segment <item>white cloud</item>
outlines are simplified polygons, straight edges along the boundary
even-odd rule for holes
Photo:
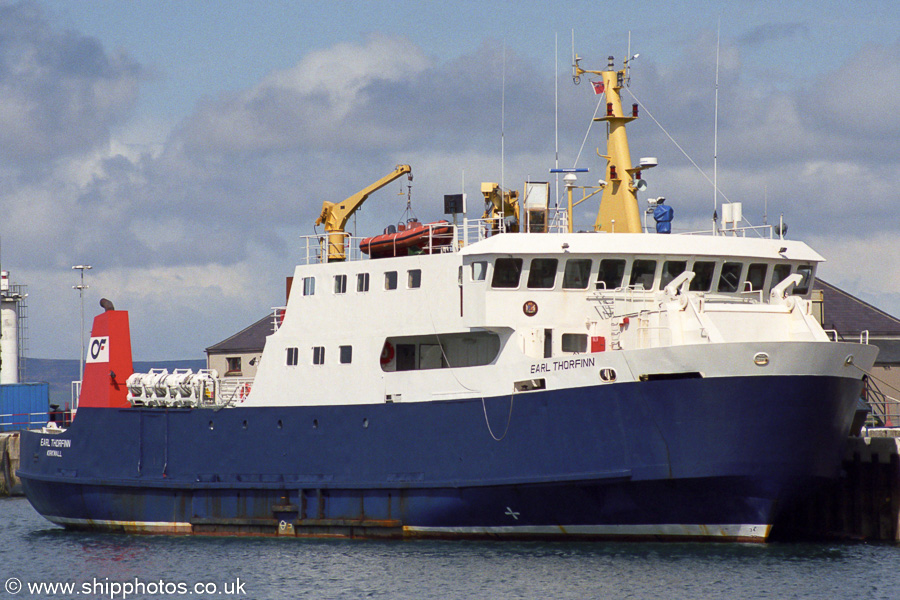
[[[256,84],[201,101],[194,112],[177,125],[130,115],[145,68],[81,35],[53,30],[29,4],[0,9],[18,31],[0,27],[0,58],[10,74],[0,79],[0,183],[0,203],[8,220],[2,226],[4,260],[31,282],[36,314],[69,315],[77,308],[71,264],[92,263],[92,310],[101,294],[131,311],[136,345],[143,357],[172,358],[221,340],[282,302],[283,282],[298,257],[297,234],[308,234],[323,200],[339,201],[404,162],[413,165],[413,209],[422,220],[442,218],[440,196],[460,189],[464,171],[471,217],[480,214],[479,182],[500,180],[502,46],[492,39],[453,60],[440,62],[406,38],[378,35],[311,51],[293,66],[265,75]],[[744,46],[723,39],[720,68],[719,185],[731,200],[744,202],[744,214],[759,224],[767,196],[770,223],[783,211],[795,237],[817,236],[812,245],[825,254],[841,245],[852,249],[855,259],[833,259],[822,271],[842,288],[900,293],[900,282],[877,269],[857,266],[889,244],[893,232],[883,206],[900,184],[900,166],[889,152],[878,153],[885,138],[900,139],[896,102],[889,92],[878,92],[861,126],[855,128],[839,98],[849,84],[825,94],[824,82],[846,81],[859,57],[853,57],[810,89],[772,88],[744,79]],[[679,56],[665,61],[642,56],[631,75],[636,94],[711,177],[715,35],[708,32],[673,50]],[[524,179],[546,180],[554,159],[553,79],[534,69],[529,57],[506,52],[505,186],[520,189]],[[646,174],[652,196],[665,195],[676,210],[676,230],[708,228],[712,211],[712,187],[644,114],[630,129],[632,156],[659,156],[661,166]],[[567,72],[560,79],[560,163],[572,163],[597,100],[586,86],[571,88]],[[372,197],[357,219],[360,235],[379,230],[402,214],[406,202],[392,185]],[[885,67],[877,75],[862,73],[858,81],[892,91],[900,85],[897,45],[887,45],[870,55]],[[603,143],[602,127],[594,127],[579,166],[591,166],[593,181],[603,167],[593,150]],[[35,324],[33,339],[41,355],[52,355],[53,332]],[[758,31],[775,41],[805,34],[802,25]],[[591,227],[598,204],[588,201],[580,208],[578,229]]]

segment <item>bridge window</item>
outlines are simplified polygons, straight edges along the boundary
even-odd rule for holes
[[[624,275],[626,264],[625,259],[603,259],[600,263],[596,285],[597,289],[603,289],[612,290],[621,287]]]
[[[751,290],[758,291],[763,290],[765,284],[768,265],[761,263],[753,263],[748,268],[746,283],[749,284]]]
[[[717,289],[720,292],[730,293],[737,292],[742,272],[743,264],[734,262],[726,262],[722,267]]]
[[[554,287],[557,268],[558,263],[557,259],[536,258],[531,261],[527,286],[532,289],[551,289]]]
[[[636,259],[632,265],[630,280],[630,285],[638,289],[650,290],[653,289],[656,267],[656,260]]]
[[[812,283],[813,277],[812,278],[813,268],[811,265],[800,265],[797,269],[797,273],[801,275],[802,279],[799,283],[795,285],[793,292],[794,295],[806,295],[808,292]]]
[[[523,262],[521,258],[499,258],[495,260],[492,281],[492,288],[502,288],[513,289],[518,288]]]
[[[589,277],[592,264],[592,260],[588,259],[569,259],[566,263],[563,281],[563,289],[586,289],[589,284]]]
[[[689,287],[690,291],[707,292],[710,290],[716,265],[715,261],[695,261],[691,269],[695,274]]]
[[[785,279],[791,274],[791,265],[786,263],[775,264],[773,271],[773,274],[771,283],[771,287],[773,287],[780,283]]]
[[[486,278],[487,266],[487,262],[483,261],[476,261],[471,264],[471,271],[472,281],[484,281]]]
[[[660,287],[663,288],[686,270],[687,261],[666,261],[663,266],[660,284]]]

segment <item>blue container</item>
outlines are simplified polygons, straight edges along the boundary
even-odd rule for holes
[[[25,383],[23,384],[14,384],[0,385],[0,432],[13,431],[38,428],[46,425],[48,420],[49,396],[49,383]]]

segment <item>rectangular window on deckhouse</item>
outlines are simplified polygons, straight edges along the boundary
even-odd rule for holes
[[[342,274],[343,275],[334,275],[334,294],[345,294],[347,286],[347,276]]]
[[[339,347],[340,359],[340,364],[350,364],[352,361],[352,346],[347,345]]]
[[[566,263],[563,281],[563,289],[586,289],[589,284],[589,279],[592,263],[591,259],[568,259]]]
[[[597,289],[614,290],[620,287],[622,283],[626,266],[626,259],[603,259],[600,263],[596,285]]]
[[[557,259],[538,258],[531,260],[527,285],[532,289],[550,289],[554,288],[558,261]]]
[[[298,348],[294,347],[290,347],[292,348],[287,348],[287,357],[286,364],[289,366],[296,366],[298,363],[298,359],[299,355]]]
[[[313,364],[318,365],[324,364],[325,351],[325,347],[313,347]]]
[[[513,289],[518,288],[521,271],[523,262],[521,258],[499,258],[495,260],[492,281],[492,288],[504,288]]]
[[[314,295],[315,291],[315,277],[303,277],[303,296],[309,296]]]
[[[690,291],[695,291],[708,292],[711,287],[716,264],[714,261],[695,261],[692,267],[692,271],[695,275],[689,287]]]
[[[357,276],[357,292],[367,292],[369,289],[369,273],[358,273]]]

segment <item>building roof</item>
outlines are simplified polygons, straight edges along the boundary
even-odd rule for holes
[[[264,348],[266,338],[274,332],[273,321],[273,315],[270,313],[241,331],[218,343],[206,348],[206,352],[210,354],[260,352]]]
[[[842,337],[857,336],[864,331],[868,331],[871,336],[884,337],[900,337],[900,319],[895,317],[818,278],[814,285],[814,289],[822,290],[823,296],[823,328],[828,329],[835,329]]]

